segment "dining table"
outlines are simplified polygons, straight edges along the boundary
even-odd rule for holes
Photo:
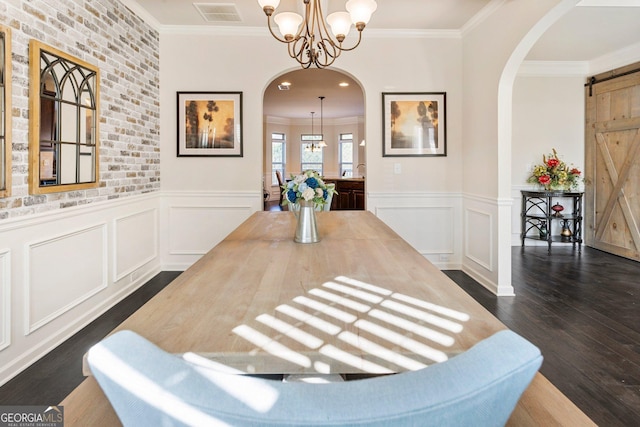
[[[370,211],[316,211],[320,242],[309,244],[294,243],[296,220],[293,212],[271,212],[255,213],[111,332],[132,330],[168,352],[180,355],[190,354],[240,374],[254,374],[372,376],[421,369],[447,360],[507,327]],[[526,426],[543,425],[594,425],[584,413],[539,372],[520,400],[508,425]],[[87,367],[86,379],[61,402],[65,411],[65,425],[117,426],[120,421]]]

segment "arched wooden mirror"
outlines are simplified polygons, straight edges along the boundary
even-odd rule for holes
[[[10,28],[0,25],[0,197],[6,197],[10,195],[11,191],[11,85],[11,35]]]
[[[97,187],[99,182],[98,100],[99,96],[99,71],[95,66],[32,39],[30,45],[30,143],[29,147],[30,163],[30,194],[38,194],[92,188]]]

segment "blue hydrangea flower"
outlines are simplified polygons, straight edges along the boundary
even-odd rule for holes
[[[295,183],[293,181],[289,181],[287,184],[287,188],[290,189],[292,189],[294,187]]]
[[[308,179],[307,177],[306,183],[310,188],[315,189],[317,188],[319,184],[316,178],[314,177],[309,177]]]
[[[323,199],[326,200],[328,199],[328,193],[327,189],[323,189]]]
[[[300,184],[299,183],[298,190],[301,194],[302,193],[308,188],[308,184],[307,184],[304,182]]]
[[[297,192],[292,189],[289,189],[287,193],[287,198],[291,203],[295,203],[297,198],[296,193]]]

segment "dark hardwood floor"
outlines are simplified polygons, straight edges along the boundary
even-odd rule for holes
[[[540,347],[545,358],[541,372],[598,424],[604,426],[640,426],[640,264],[586,247],[580,255],[568,246],[554,246],[552,255],[548,256],[546,247],[530,246],[523,251],[518,247],[513,247],[513,283],[517,296],[498,298],[461,271],[444,272],[505,324]],[[178,272],[162,272],[129,297],[12,380],[0,388],[0,405],[46,405],[58,403],[83,380],[81,369],[82,356],[90,346],[101,339],[118,324],[176,277]]]
[[[527,246],[522,253],[520,247],[512,248],[512,279],[516,297],[497,297],[460,271],[444,272],[506,325],[538,346],[545,357],[540,371],[595,422],[602,426],[640,426],[640,263],[584,247],[581,255],[568,246],[552,247],[552,254],[548,256],[546,246]]]

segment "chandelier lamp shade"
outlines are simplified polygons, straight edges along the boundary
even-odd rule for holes
[[[326,17],[326,24],[321,5],[322,0],[303,0],[305,13],[303,17],[296,13],[290,12],[282,12],[275,15],[273,19],[282,36],[277,35],[273,29],[272,17],[281,0],[257,0],[266,15],[269,31],[279,41],[288,45],[288,53],[293,58],[304,68],[309,68],[312,64],[319,68],[329,67],[343,51],[349,51],[354,49],[360,44],[363,31],[377,7],[376,0],[347,0],[345,7],[348,12],[334,12]],[[344,47],[343,42],[349,34],[353,23],[358,32],[357,42],[352,47]],[[331,29],[331,35],[327,28],[327,23]]]

